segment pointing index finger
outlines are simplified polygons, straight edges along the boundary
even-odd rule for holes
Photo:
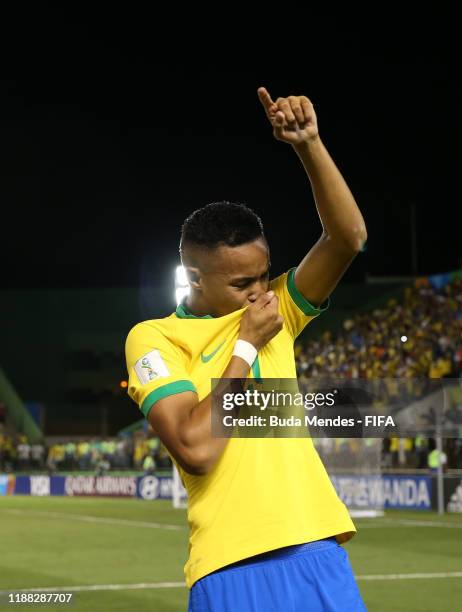
[[[264,87],[260,87],[257,91],[260,100],[265,109],[265,111],[269,118],[271,108],[275,103],[273,102],[269,93]]]

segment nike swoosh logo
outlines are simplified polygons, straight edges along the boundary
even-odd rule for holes
[[[206,363],[210,361],[216,354],[225,343],[226,342],[226,338],[213,352],[208,355],[206,355],[203,353],[201,353],[201,361],[204,363]]]

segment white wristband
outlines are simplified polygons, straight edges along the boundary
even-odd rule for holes
[[[256,358],[258,353],[256,348],[250,343],[239,338],[236,342],[233,352],[233,356],[237,356],[241,358],[247,362],[251,368]]]

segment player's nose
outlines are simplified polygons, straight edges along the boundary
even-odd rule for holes
[[[247,297],[247,300],[252,303],[256,301],[257,300],[259,296],[268,291],[268,283],[259,282],[252,286],[250,291]]]

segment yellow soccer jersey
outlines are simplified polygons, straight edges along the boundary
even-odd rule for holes
[[[220,568],[248,557],[279,548],[335,536],[340,543],[349,540],[356,531],[347,509],[338,497],[310,438],[230,438],[221,457],[208,474],[199,476],[188,474],[177,465],[188,494],[189,558],[185,566],[186,583],[189,588],[202,577]],[[229,362],[238,336],[243,309],[222,317],[197,317],[188,313],[183,304],[170,317],[138,323],[129,333],[126,344],[127,367],[129,375],[128,393],[146,417],[158,399],[186,391],[194,391],[200,401],[211,392],[211,379],[221,377]],[[260,351],[249,376],[256,378],[296,378],[293,342],[306,325],[328,305],[315,309],[294,286],[295,268],[271,281],[270,287],[278,297],[280,314],[284,317],[283,329]]]

